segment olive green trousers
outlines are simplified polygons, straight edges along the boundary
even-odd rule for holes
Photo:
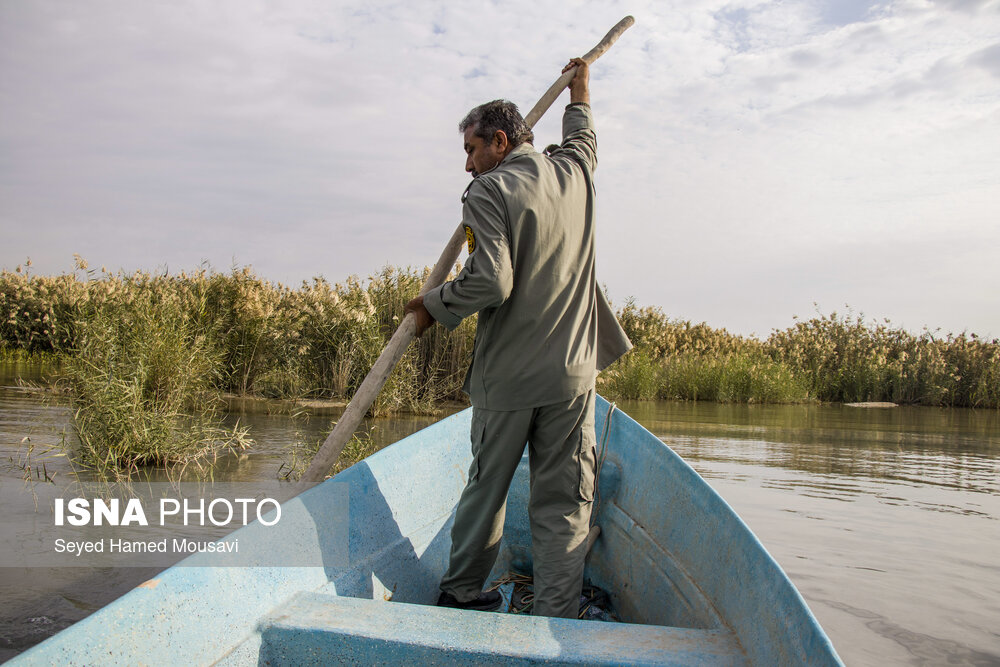
[[[509,486],[527,442],[529,454],[530,476],[529,516],[532,538],[534,597],[533,614],[548,616],[577,618],[594,490],[596,464],[594,406],[594,390],[573,399],[553,405],[513,411],[496,411],[474,408],[471,433],[473,459],[467,484],[456,509],[449,565],[440,587],[463,603],[479,596],[499,553]]]

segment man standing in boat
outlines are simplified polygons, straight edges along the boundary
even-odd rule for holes
[[[458,277],[410,302],[405,309],[415,314],[418,336],[436,321],[453,330],[465,317],[479,313],[473,359],[464,386],[473,406],[471,441],[474,456],[467,485],[456,510],[449,567],[442,581],[438,605],[479,610],[497,609],[501,601],[499,593],[481,591],[498,555],[503,528],[507,493],[515,470],[528,442],[531,482],[529,509],[534,559],[534,614],[577,618],[595,482],[594,386],[597,372],[625,353],[631,346],[595,280],[595,196],[596,138],[589,101],[589,66],[581,59],[572,59],[563,71],[577,68],[569,85],[571,100],[563,116],[563,143],[546,155],[532,147],[533,135],[514,104],[500,99],[474,108],[460,124],[467,156],[466,168],[474,177],[462,200],[469,255]]]

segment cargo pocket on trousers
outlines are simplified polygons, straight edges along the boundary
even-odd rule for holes
[[[589,429],[583,428],[580,433],[580,445],[577,459],[579,467],[579,487],[578,494],[580,499],[584,501],[593,501],[595,486],[596,462],[595,434]]]
[[[479,474],[480,455],[485,434],[486,426],[486,421],[484,417],[474,412],[471,427],[470,436],[473,459],[469,469],[468,482],[474,481],[478,478]]]

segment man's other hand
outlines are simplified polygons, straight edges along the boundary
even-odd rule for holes
[[[415,319],[415,336],[420,337],[428,328],[434,324],[435,320],[424,305],[422,296],[419,296],[408,302],[404,308],[404,314],[414,313]]]

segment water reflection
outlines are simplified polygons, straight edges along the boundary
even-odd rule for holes
[[[918,486],[930,485],[976,493],[1000,494],[1000,412],[928,408],[858,409],[838,405],[760,406],[649,402],[622,402],[618,406],[659,436],[688,461],[725,461],[798,470],[823,476],[880,479]],[[871,487],[861,486],[856,492],[868,492]]]
[[[264,479],[274,479],[282,474],[297,456],[301,458],[304,451],[314,451],[331,432],[342,411],[320,416],[250,413],[229,413],[226,422],[232,424],[238,421],[249,428],[255,443],[254,448],[246,453],[222,457],[216,467],[218,478],[230,481],[250,481]],[[386,447],[461,409],[461,407],[443,408],[438,416],[398,415],[391,418],[364,419],[357,432],[370,438],[378,449]]]

